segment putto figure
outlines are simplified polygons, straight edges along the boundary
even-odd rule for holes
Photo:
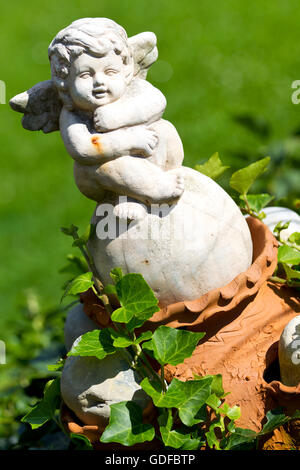
[[[162,306],[175,302],[196,299],[210,290],[225,285],[250,266],[252,259],[252,243],[248,226],[240,211],[231,198],[211,179],[194,170],[182,166],[183,148],[180,138],[174,126],[162,118],[166,105],[164,95],[146,80],[147,72],[158,56],[155,33],[144,32],[128,38],[125,30],[112,20],[104,18],[85,18],[75,21],[58,33],[48,47],[52,78],[13,98],[10,102],[13,109],[23,113],[23,126],[30,130],[42,130],[46,133],[59,130],[67,150],[74,160],[74,177],[80,191],[98,204],[91,222],[99,227],[107,223],[102,209],[108,205],[112,208],[113,219],[125,223],[110,237],[98,230],[89,241],[89,248],[102,281],[110,284],[109,270],[120,266],[124,272],[140,272],[154,291]]]
[[[76,21],[58,33],[49,46],[49,57],[51,65],[52,79],[51,85],[55,87],[62,104],[53,106],[54,95],[47,81],[48,99],[42,100],[35,88],[29,91],[29,103],[22,94],[10,101],[14,108],[20,108],[20,101],[27,104],[20,109],[30,117],[26,128],[36,129],[36,119],[48,113],[48,108],[60,111],[59,126],[66,149],[75,160],[74,173],[76,182],[81,192],[86,196],[99,202],[103,199],[103,192],[111,191],[140,201],[147,205],[173,201],[183,193],[184,181],[178,171],[170,171],[181,166],[183,155],[182,144],[174,126],[161,118],[165,108],[166,101],[162,93],[145,80],[148,67],[157,59],[156,38],[153,33],[142,33],[128,40],[125,30],[113,21],[105,18],[89,18]],[[134,219],[144,214],[143,206],[128,202],[115,206],[115,214],[120,217]],[[31,113],[31,100],[38,104],[39,112],[34,118]]]

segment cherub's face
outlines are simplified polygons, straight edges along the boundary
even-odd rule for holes
[[[68,78],[68,89],[75,106],[76,107],[85,111],[94,111],[97,107],[108,104],[120,98],[125,92],[127,85],[124,65],[121,57],[111,51],[105,56],[100,58],[84,53],[79,56],[71,65]]]

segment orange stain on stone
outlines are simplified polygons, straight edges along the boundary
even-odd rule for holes
[[[103,151],[102,149],[101,140],[99,136],[93,136],[91,139],[92,144],[97,148],[99,154],[102,155]]]

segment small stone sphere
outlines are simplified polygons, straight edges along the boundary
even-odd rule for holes
[[[132,401],[139,405],[142,409],[146,409],[150,399],[141,388],[139,384],[142,379],[138,375],[134,370],[130,368],[126,360],[122,357],[120,353],[116,352],[115,354],[106,356],[104,359],[100,360],[95,357],[86,357],[72,356],[67,358],[63,370],[61,380],[61,392],[63,400],[66,404],[84,424],[95,425],[102,427],[107,425],[110,414],[110,407],[109,405],[123,401]]]

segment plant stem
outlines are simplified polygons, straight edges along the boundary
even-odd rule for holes
[[[161,368],[161,384],[163,393],[167,392],[166,391],[165,378],[164,369],[164,365],[162,365]]]

